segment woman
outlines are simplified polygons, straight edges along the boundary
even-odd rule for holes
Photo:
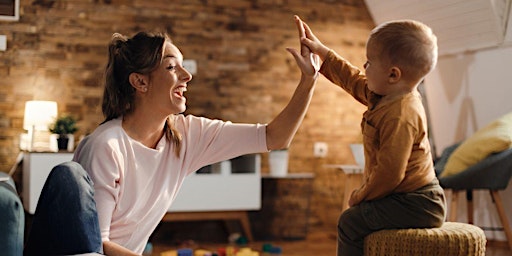
[[[101,246],[105,255],[140,255],[149,237],[169,208],[186,176],[204,166],[241,155],[279,149],[288,147],[304,116],[312,96],[315,83],[318,75],[319,59],[306,48],[301,46],[301,52],[291,49],[286,49],[293,55],[302,73],[300,82],[287,106],[268,124],[239,124],[180,114],[185,111],[187,84],[193,77],[182,65],[183,55],[166,34],[139,33],[130,39],[115,33],[109,48],[109,59],[106,71],[106,83],[102,108],[105,120],[96,130],[80,143],[73,158],[87,173],[61,171],[58,173],[78,173],[70,179],[78,178],[83,184],[76,187],[90,187],[89,176],[94,184],[94,188],[84,189],[80,201],[95,201],[100,230],[86,231],[90,234],[100,233],[102,246],[97,243],[83,251],[74,251],[71,253],[101,252]],[[53,239],[46,230],[45,221],[35,221],[31,235],[47,240]],[[50,221],[50,217],[41,213],[50,203],[40,201],[35,214],[35,220],[40,215]],[[94,205],[88,204],[83,207],[79,205],[76,214],[95,211]],[[305,37],[301,21],[295,18],[300,37]],[[29,243],[26,251],[35,251],[36,246]],[[45,186],[56,187],[50,183],[50,177]],[[74,165],[64,169],[80,169]],[[46,249],[39,248],[39,255]],[[71,194],[67,189],[62,194]],[[62,237],[57,239],[63,244]],[[50,198],[62,198],[57,195]],[[71,252],[59,251],[60,254]]]

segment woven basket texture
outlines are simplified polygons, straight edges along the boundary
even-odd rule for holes
[[[364,251],[364,256],[457,256],[485,256],[486,237],[482,229],[476,226],[470,224],[454,222],[446,222],[441,228],[421,229],[411,229],[383,230],[372,233],[365,238]]]

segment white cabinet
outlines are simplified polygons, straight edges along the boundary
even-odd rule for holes
[[[259,210],[261,207],[261,176],[260,172],[261,162],[261,156],[258,154],[251,154],[231,159],[226,166],[225,162],[206,167],[206,171],[200,171],[190,175],[186,178],[175,200],[171,206],[168,212],[193,212],[216,211],[236,211]]]
[[[232,159],[228,162],[221,163],[205,167],[199,173],[195,173],[186,178],[173,204],[169,210],[171,212],[184,212],[257,210],[261,208],[261,181],[260,170],[261,162],[259,153],[252,155],[246,155]],[[23,157],[22,190],[22,197],[25,210],[30,214],[34,214],[41,191],[46,180],[53,167],[61,163],[72,160],[73,153],[44,153],[26,152]]]
[[[22,199],[25,210],[30,214],[34,214],[41,191],[46,180],[53,167],[64,162],[71,161],[74,153],[47,153],[25,152],[23,158],[22,188]]]

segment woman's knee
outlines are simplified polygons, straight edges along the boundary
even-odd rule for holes
[[[49,177],[57,182],[60,181],[71,181],[75,180],[78,182],[86,181],[84,182],[91,183],[90,179],[87,173],[79,163],[71,161],[65,162],[58,165],[53,168],[51,172]]]
[[[79,163],[71,161],[65,162],[58,165],[53,168],[49,175],[47,182],[50,182],[49,186],[55,188],[63,188],[65,187],[70,188],[74,187],[77,188],[77,191],[84,190],[87,192],[93,191],[93,183],[87,173]],[[66,184],[66,186],[61,186],[61,184]]]

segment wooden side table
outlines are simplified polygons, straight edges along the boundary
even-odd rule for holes
[[[362,184],[364,167],[357,165],[326,165],[326,167],[339,169],[339,170],[343,171],[346,176],[346,180],[344,192],[342,208],[342,212],[349,208],[348,202],[351,194],[353,190],[359,188]]]

